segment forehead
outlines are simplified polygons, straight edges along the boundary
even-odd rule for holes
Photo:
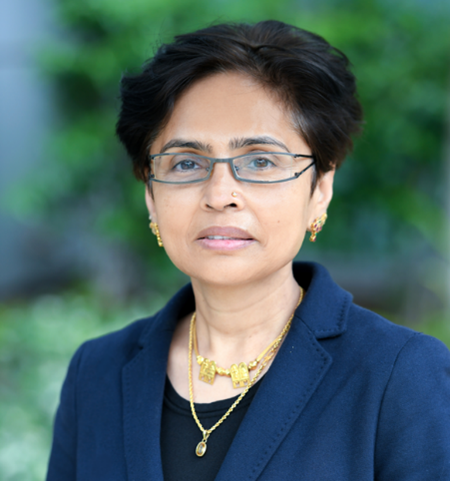
[[[231,141],[236,138],[267,136],[272,137],[287,145],[291,143],[294,150],[305,146],[304,141],[296,130],[292,121],[292,116],[278,96],[274,93],[263,87],[250,77],[237,73],[221,73],[206,78],[197,82],[184,92],[176,102],[168,122],[153,144],[152,153],[158,152],[162,146],[174,139],[195,140],[212,146],[213,150],[230,149]]]

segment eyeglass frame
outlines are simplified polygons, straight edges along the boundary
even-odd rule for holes
[[[285,152],[255,152],[255,154],[265,154],[286,155],[295,158],[299,157],[304,158],[310,158],[314,160],[300,172],[292,177],[286,179],[273,181],[261,181],[245,179],[239,177],[235,169],[233,162],[233,160],[247,156],[252,155],[252,153],[242,154],[234,157],[226,158],[216,158],[205,156],[198,154],[191,154],[201,158],[208,159],[211,163],[208,172],[208,176],[203,178],[186,182],[180,182],[166,181],[155,179],[153,174],[151,172],[151,167],[150,165],[148,182],[156,182],[175,185],[183,185],[202,182],[210,179],[214,165],[218,163],[228,163],[233,174],[234,179],[238,181],[259,184],[270,184],[286,182],[297,179],[305,172],[316,163],[315,155],[296,154]],[[186,152],[170,152],[172,153],[149,154],[148,158],[150,161],[157,157],[181,154],[186,154]]]

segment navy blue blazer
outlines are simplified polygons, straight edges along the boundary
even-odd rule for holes
[[[291,329],[246,414],[217,476],[217,481],[259,480],[364,481],[427,481],[450,480],[450,352],[440,341],[389,322],[377,315],[353,304],[351,296],[333,282],[326,270],[318,264],[296,263],[294,269],[296,280],[308,290],[303,302],[296,311]],[[63,388],[54,428],[54,436],[47,481],[163,481],[160,448],[160,426],[169,346],[177,320],[195,308],[191,286],[186,286],[155,316],[135,322],[122,330],[83,344],[72,359]]]

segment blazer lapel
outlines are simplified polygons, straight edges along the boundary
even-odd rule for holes
[[[158,340],[154,337],[154,345],[150,342],[134,359],[123,368],[122,376],[123,382],[125,450],[129,479],[131,481],[163,480],[159,439],[162,407],[166,372],[167,353],[170,345],[171,333],[167,331],[165,337],[158,336]]]
[[[160,435],[161,421],[168,354],[171,341],[178,317],[185,314],[184,309],[193,309],[193,299],[191,287],[187,285],[168,303],[166,307],[151,320],[149,329],[143,334],[140,343],[140,352],[122,369],[124,432],[125,452],[129,481],[163,481],[163,476],[160,446]]]
[[[256,395],[238,431],[215,481],[242,480],[256,480],[308,402],[332,363],[331,357],[319,344],[312,333],[299,319],[295,319],[290,331]],[[220,429],[212,435],[220,435]],[[297,366],[294,371],[293,366]]]
[[[336,285],[323,267],[313,263],[295,263],[294,268],[294,275],[300,285],[308,289],[305,298],[296,311],[290,331],[249,408],[242,422],[215,481],[242,480],[250,481],[258,478],[313,395],[332,363],[332,358],[317,340],[341,335],[346,329],[347,312],[351,304],[351,295]],[[220,429],[212,435],[220,435]]]

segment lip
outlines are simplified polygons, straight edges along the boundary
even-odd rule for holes
[[[211,226],[199,232],[197,239],[197,242],[204,248],[209,250],[224,251],[228,251],[240,249],[247,247],[255,242],[255,239],[246,231],[240,228],[231,226]],[[214,237],[222,237],[220,238],[212,238]]]
[[[238,239],[253,240],[253,237],[246,231],[237,227],[229,226],[211,226],[201,231],[198,235],[198,239],[205,238],[211,236],[220,236]]]

